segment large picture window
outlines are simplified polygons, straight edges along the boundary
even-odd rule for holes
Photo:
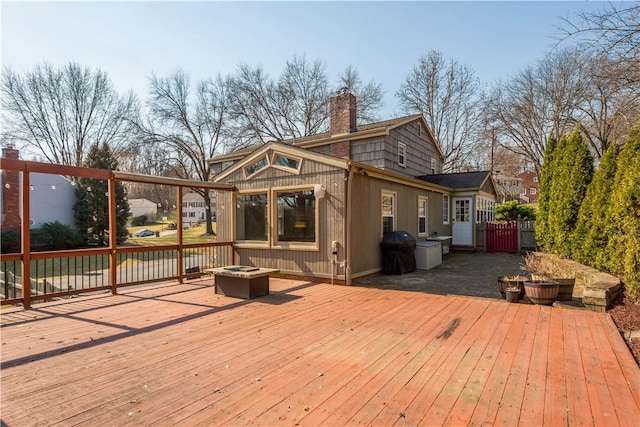
[[[276,191],[277,209],[277,240],[280,242],[315,242],[316,238],[316,201],[313,190],[299,190],[295,191]]]
[[[395,228],[395,194],[391,193],[382,193],[382,220],[383,232],[393,231]]]
[[[267,241],[268,237],[268,198],[266,193],[260,194],[244,194],[236,196],[236,239],[240,241]]]

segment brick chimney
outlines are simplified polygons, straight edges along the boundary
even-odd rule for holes
[[[347,88],[342,88],[330,101],[330,130],[331,136],[348,134],[356,131],[356,99],[354,95],[348,92]],[[347,140],[331,144],[329,152],[331,156],[350,159],[350,141]]]
[[[2,169],[2,212],[0,229],[4,230],[15,229],[20,229],[21,225],[20,214],[20,172]],[[19,160],[18,150],[11,148],[2,148],[2,158]]]
[[[348,92],[346,88],[344,88],[339,91],[337,95],[330,100],[330,131],[331,135],[344,134],[354,132],[356,131],[356,99],[354,95]]]

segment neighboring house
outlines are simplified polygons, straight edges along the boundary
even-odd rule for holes
[[[34,173],[29,173],[30,228],[40,228],[42,224],[56,221],[71,227],[75,227],[73,207],[75,203],[75,188],[72,181],[61,175]],[[2,229],[19,228],[22,215],[21,207],[22,197],[21,189],[22,183],[22,176],[17,172],[3,170],[0,180],[2,191],[1,205],[2,217]],[[18,159],[18,150],[4,147],[2,157],[12,159]]]
[[[522,181],[522,187],[520,197],[521,202],[526,203],[537,203],[539,196],[539,182],[537,173],[533,171],[528,171],[521,173],[517,177]]]
[[[136,218],[145,215],[149,222],[154,222],[156,219],[158,207],[156,203],[144,198],[138,199],[129,199],[128,202],[130,210],[130,218]]]
[[[191,226],[206,220],[206,211],[208,208],[205,204],[203,197],[199,194],[194,192],[184,194],[182,201],[182,206],[183,226]],[[211,205],[212,212],[215,212],[215,194],[211,193],[212,203],[212,207]],[[211,220],[215,221],[215,217],[213,215]]]
[[[349,283],[354,278],[378,272],[382,269],[380,242],[385,231],[404,230],[421,241],[435,234],[442,236],[458,233],[454,238],[462,247],[474,248],[475,233],[452,227],[455,218],[468,219],[473,228],[474,211],[481,205],[487,208],[495,203],[495,188],[490,174],[485,171],[483,181],[472,180],[459,189],[427,181],[429,176],[441,173],[443,156],[422,115],[409,116],[355,127],[355,97],[348,93],[342,93],[331,100],[330,130],[322,134],[280,142],[271,142],[259,147],[211,159],[210,163],[216,172],[215,182],[234,184],[236,192],[218,192],[218,240],[233,241],[237,264],[253,265],[280,269],[282,273],[335,279]],[[451,212],[454,205],[459,210]]]
[[[521,178],[510,176],[502,174],[500,171],[494,171],[494,180],[496,187],[497,195],[499,203],[504,203],[511,200],[519,200],[523,188]]]

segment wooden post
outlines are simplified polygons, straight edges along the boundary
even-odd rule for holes
[[[31,271],[30,264],[31,260],[30,231],[30,177],[29,172],[23,169],[22,186],[22,202],[21,225],[21,240],[22,262],[21,268],[22,282],[22,289],[23,307],[28,310],[31,306],[31,282],[30,277]]]
[[[110,285],[112,294],[117,294],[117,217],[116,182],[113,176],[108,181],[108,197],[109,219],[109,245],[110,249],[109,256]]]
[[[177,253],[177,263],[178,277],[179,283],[183,283],[183,235],[182,206],[183,200],[182,187],[178,185],[176,198],[177,212],[176,211],[177,219],[177,242],[178,246]]]

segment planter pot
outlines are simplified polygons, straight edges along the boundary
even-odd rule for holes
[[[506,289],[510,287],[518,287],[520,290],[519,299],[522,299],[525,295],[524,283],[527,278],[521,277],[517,279],[505,276],[499,276],[498,279],[499,290],[503,298],[506,298]]]
[[[572,301],[573,297],[573,291],[575,282],[575,278],[561,278],[547,277],[535,274],[532,274],[532,280],[540,280],[542,281],[547,280],[558,282],[559,286],[559,291],[557,299],[559,301]]]
[[[559,291],[559,285],[557,282],[549,280],[533,280],[524,282],[524,284],[526,295],[534,304],[547,305],[552,305],[557,299]]]
[[[505,299],[509,302],[514,303],[518,303],[518,302],[520,298],[520,289],[515,290],[511,289],[506,289],[505,292]]]
[[[575,281],[575,278],[552,278],[551,280],[559,283],[558,301],[572,301],[573,297],[573,293]]]

